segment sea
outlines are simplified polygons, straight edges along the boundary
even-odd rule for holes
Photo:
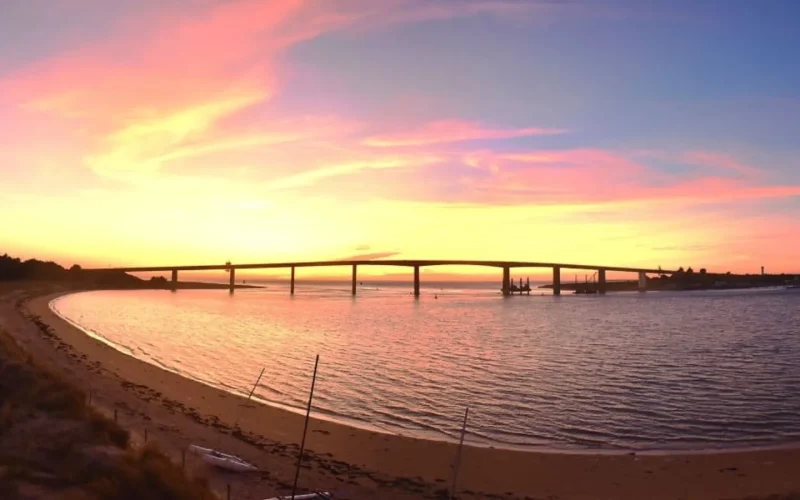
[[[269,283],[262,289],[160,291],[91,291],[62,296],[50,304],[57,313],[89,334],[129,355],[190,378],[236,393],[248,394],[263,368],[264,373],[253,394],[258,401],[303,413],[306,407],[316,355],[320,357],[311,415],[373,430],[430,439],[457,440],[467,410],[466,442],[476,445],[554,451],[676,451],[779,446],[800,441],[800,290],[774,289],[680,292],[615,293],[603,296],[555,295],[535,289],[533,294],[503,298],[495,284],[446,284],[424,287],[416,300],[408,284],[362,283],[353,298],[349,283],[300,284],[291,296],[287,284]]]

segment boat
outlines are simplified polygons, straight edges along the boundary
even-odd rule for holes
[[[238,472],[247,472],[256,471],[257,467],[235,456],[229,455],[215,451],[212,451],[211,453],[200,456],[206,463],[229,471]]]
[[[189,451],[201,457],[202,460],[211,465],[234,472],[248,472],[258,470],[255,466],[234,455],[227,454],[214,449],[201,447],[197,445],[189,445]]]
[[[333,494],[329,492],[320,491],[307,494],[295,495],[293,500],[329,500],[334,498]],[[288,495],[286,496],[273,497],[265,500],[291,500],[292,496]]]

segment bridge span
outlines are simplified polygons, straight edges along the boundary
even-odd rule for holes
[[[551,268],[553,273],[553,295],[561,295],[561,269],[597,271],[597,291],[602,294],[606,292],[606,272],[636,273],[639,277],[639,291],[646,291],[647,274],[673,274],[678,271],[644,268],[579,264],[511,261],[461,260],[429,260],[387,259],[385,260],[343,260],[247,264],[234,264],[230,263],[206,265],[121,267],[101,269],[93,269],[89,271],[146,272],[171,272],[172,290],[176,289],[179,271],[192,271],[225,270],[229,272],[229,292],[233,293],[235,286],[235,274],[237,269],[274,269],[291,268],[290,293],[294,295],[295,285],[295,268],[319,267],[352,266],[352,294],[356,296],[357,286],[357,266],[392,266],[413,268],[414,296],[420,297],[420,267],[426,267],[450,265],[492,267],[502,269],[502,291],[505,296],[510,295],[512,290],[510,272],[511,268]]]

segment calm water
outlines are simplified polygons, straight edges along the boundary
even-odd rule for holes
[[[262,400],[296,409],[305,406],[315,354],[322,356],[313,409],[319,415],[404,434],[449,439],[457,435],[465,405],[470,407],[469,442],[560,449],[674,449],[754,446],[800,441],[800,293],[789,290],[722,292],[621,294],[602,297],[516,297],[505,300],[492,290],[450,290],[424,293],[419,302],[408,296],[408,288],[363,289],[354,301],[347,286],[303,286],[292,299],[283,285],[264,290],[238,291],[232,298],[224,291],[108,291],[81,293],[61,298],[52,306],[62,315],[129,353],[177,372],[235,391],[247,392],[263,366],[267,369],[256,394]]]

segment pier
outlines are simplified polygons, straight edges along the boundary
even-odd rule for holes
[[[552,269],[553,281],[553,295],[561,295],[561,271],[565,269],[594,271],[597,275],[596,293],[605,294],[607,290],[606,272],[610,272],[638,274],[639,291],[645,291],[647,286],[647,274],[670,275],[678,271],[657,269],[597,265],[516,261],[454,260],[406,260],[389,259],[385,260],[349,260],[238,264],[228,262],[224,264],[122,267],[99,269],[92,269],[88,271],[114,271],[130,273],[157,272],[171,272],[171,284],[174,291],[177,287],[179,271],[204,271],[223,270],[229,272],[229,292],[233,294],[235,287],[235,274],[237,270],[254,269],[290,269],[290,294],[295,295],[296,268],[336,267],[347,266],[352,267],[352,296],[357,294],[357,270],[359,266],[383,266],[413,268],[413,292],[415,297],[420,297],[420,268],[427,267],[459,265],[498,268],[502,270],[502,282],[501,291],[504,296],[510,296],[515,292],[530,292],[530,284],[523,285],[521,279],[518,287],[512,283],[511,269],[524,269],[547,268]]]

